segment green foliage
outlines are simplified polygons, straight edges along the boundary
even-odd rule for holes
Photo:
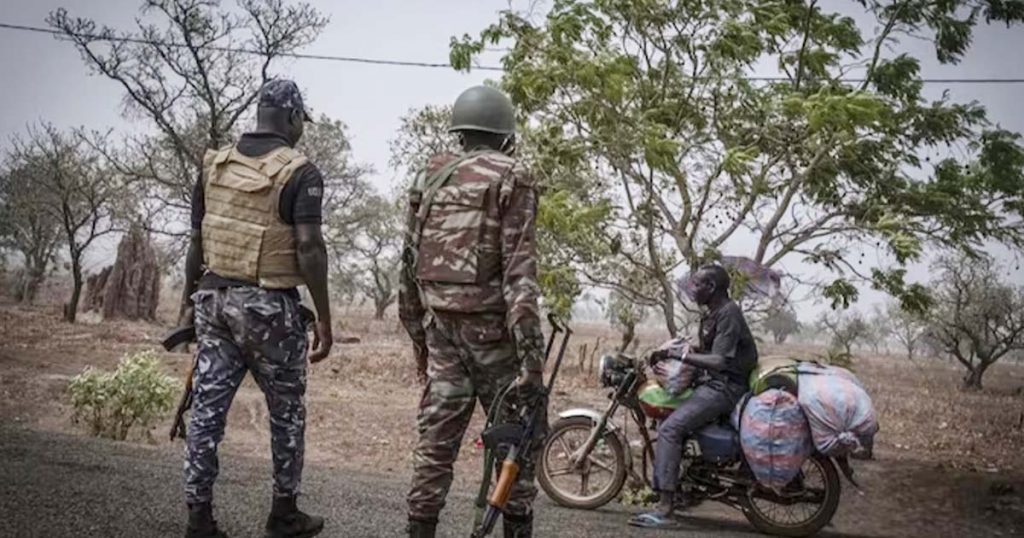
[[[840,278],[825,286],[822,291],[823,296],[831,301],[831,307],[834,309],[841,308],[848,308],[852,302],[856,301],[860,293],[855,286],[845,279]]]
[[[592,260],[608,249],[600,243],[599,227],[611,209],[607,204],[586,205],[574,199],[569,190],[552,190],[544,193],[539,204],[537,220],[539,250],[540,256],[539,281],[547,307],[558,315],[567,316],[576,298],[581,291],[581,284],[573,264],[577,260],[573,253],[580,252],[589,252]]]
[[[849,369],[851,369],[853,364],[853,354],[843,349],[829,348],[821,358],[826,363],[831,365]]]
[[[658,499],[658,494],[645,485],[642,487],[627,487],[622,490],[621,503],[626,506],[649,507],[654,505]]]
[[[88,425],[92,435],[125,441],[132,427],[147,430],[153,422],[172,409],[178,385],[173,379],[161,373],[158,357],[151,351],[145,351],[124,357],[114,372],[101,372],[90,367],[72,379],[68,387],[76,423],[82,421]]]
[[[828,4],[739,0],[682,1],[556,0],[545,18],[536,20],[508,10],[477,36],[452,40],[451,61],[457,68],[470,70],[473,57],[498,43],[508,48],[501,85],[512,97],[534,142],[528,149],[538,175],[569,199],[589,207],[603,202],[609,210],[594,225],[592,239],[561,248],[562,278],[571,266],[584,282],[619,290],[627,279],[638,286],[627,293],[671,312],[673,288],[666,284],[677,267],[693,267],[708,253],[721,253],[739,230],[751,230],[758,245],[752,259],[770,268],[799,255],[831,274],[820,290],[838,307],[857,301],[856,284],[869,284],[894,295],[911,310],[928,306],[923,287],[904,284],[902,270],[930,246],[968,252],[988,239],[1024,247],[1024,151],[1017,134],[990,127],[983,106],[954,102],[947,96],[928,102],[921,94],[920,60],[902,43],[906,37],[935,41],[935,53],[942,62],[957,62],[967,50],[975,27],[989,22],[1020,23],[1024,14],[1020,2],[972,0],[844,4],[863,7],[863,27]],[[745,77],[773,61],[784,80],[758,83]],[[857,253],[878,246],[888,251],[875,266],[863,267]],[[853,68],[866,68],[865,83],[845,80]],[[933,162],[922,156],[944,152],[957,156]]]

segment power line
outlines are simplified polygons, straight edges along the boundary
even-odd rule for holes
[[[278,53],[277,56],[308,60],[330,61],[406,67],[435,68],[453,69],[451,63],[439,63],[333,55],[298,53]],[[71,33],[72,36],[96,41],[119,42],[178,48],[189,48],[188,44],[126,36],[119,36],[85,33]],[[1024,78],[921,78],[920,82],[931,84],[1024,84]],[[63,31],[50,28],[13,24],[0,22],[0,29],[40,33],[64,37],[69,36]],[[207,50],[264,56],[264,51],[237,47],[225,47],[213,45],[207,45],[198,48]],[[789,82],[790,78],[779,76],[747,76],[743,79],[754,82]],[[504,68],[497,66],[473,65],[472,69],[486,71],[504,72]],[[839,81],[849,83],[864,83],[864,78],[840,78]],[[694,77],[698,79],[710,79],[714,77]]]
[[[452,65],[448,63],[438,63],[358,57],[282,52],[276,56],[310,60],[317,60],[408,67],[439,68],[452,69]],[[131,43],[174,48],[189,48],[188,44],[126,36],[119,36],[85,33],[71,33],[72,36],[96,41]],[[0,29],[5,29],[47,34],[63,37],[69,36],[64,31],[55,29],[4,23],[0,22]],[[265,56],[264,52],[259,50],[236,47],[227,47],[212,45],[197,47],[206,50]],[[490,66],[481,66],[473,65],[473,69],[489,71],[504,71],[502,67]]]

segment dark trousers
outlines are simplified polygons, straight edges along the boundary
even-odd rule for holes
[[[666,419],[658,426],[658,435],[655,449],[654,472],[654,487],[656,491],[665,491],[674,492],[678,487],[680,465],[685,441],[693,432],[714,421],[721,416],[731,412],[739,398],[738,390],[717,380],[697,387],[692,395]]]
[[[229,408],[246,373],[250,371],[265,396],[269,415],[274,474],[274,495],[279,498],[298,494],[303,470],[304,452],[307,336],[297,300],[286,292],[252,287],[237,287],[199,291],[195,296],[195,324],[198,342],[196,365],[193,374],[193,401],[186,442],[185,481],[186,501],[191,504],[210,502],[214,483],[219,472],[218,445],[223,438]]]

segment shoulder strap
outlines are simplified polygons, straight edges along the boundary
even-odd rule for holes
[[[227,162],[234,149],[233,144],[219,149],[215,149],[207,150],[204,156],[203,182],[204,189],[207,187],[208,183],[213,177],[219,167]]]
[[[242,164],[255,170],[263,170],[264,162],[260,159],[247,156],[238,151],[236,147],[232,147],[229,151],[227,158],[228,161]]]
[[[289,147],[283,147],[266,155],[260,159],[262,162],[262,171],[268,176],[272,178],[276,176],[283,170],[290,167],[294,169],[306,162],[306,158],[301,152]]]
[[[418,250],[424,223],[429,214],[432,202],[438,190],[445,185],[457,168],[467,161],[484,153],[489,150],[477,150],[465,154],[453,160],[425,180],[420,202],[415,221],[415,227],[411,243],[414,254],[414,261],[418,254]]]

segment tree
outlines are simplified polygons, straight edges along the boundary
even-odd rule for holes
[[[771,333],[776,344],[783,344],[792,335],[800,331],[801,326],[795,311],[792,307],[788,306],[777,306],[770,309],[762,324],[767,331]]]
[[[394,138],[389,140],[390,154],[389,165],[409,180],[425,166],[428,159],[432,156],[444,153],[454,153],[459,151],[456,135],[447,132],[450,124],[451,106],[427,105],[419,109],[410,109],[400,120],[400,126]]]
[[[872,313],[865,321],[867,328],[863,341],[872,351],[876,355],[889,352],[888,340],[891,334],[889,316],[877,303],[872,306]]]
[[[157,230],[183,243],[188,233],[185,216],[191,205],[192,186],[201,176],[204,150],[221,147],[232,140],[238,123],[251,109],[261,85],[270,78],[276,60],[314,41],[329,20],[305,3],[288,4],[281,0],[237,0],[238,10],[221,9],[220,2],[209,0],[143,0],[136,32],[120,32],[87,19],[73,17],[63,8],[52,12],[46,21],[76,46],[90,70],[117,82],[124,92],[125,115],[131,119],[144,118],[157,127],[158,135],[129,139],[129,151],[105,153],[121,172],[139,180],[145,202],[140,218]]]
[[[40,171],[14,163],[0,174],[0,253],[9,250],[21,254],[22,268],[13,295],[17,300],[27,303],[33,302],[45,277],[57,261],[62,235],[60,222],[51,218],[48,214],[35,209],[34,201],[39,195],[35,188],[35,175]]]
[[[66,247],[73,283],[72,293],[64,309],[64,320],[74,323],[84,281],[82,263],[84,254],[97,239],[118,230],[116,216],[122,183],[119,176],[102,167],[98,155],[91,151],[80,134],[63,134],[50,124],[43,124],[37,128],[30,128],[27,140],[14,139],[8,158],[18,168],[32,171],[19,178],[31,181],[29,188],[33,193],[24,199],[25,210],[35,212],[59,224],[62,233],[61,244]]]
[[[674,334],[674,272],[723,256],[741,233],[755,238],[754,262],[769,268],[797,258],[818,266],[830,277],[813,282],[835,306],[847,306],[858,297],[855,282],[867,283],[898,298],[907,308],[920,309],[928,304],[924,287],[904,282],[905,264],[918,259],[926,245],[967,251],[984,239],[1024,245],[1024,153],[1017,134],[989,126],[981,105],[956,103],[947,97],[930,103],[923,98],[919,62],[901,43],[906,38],[935,38],[936,54],[944,64],[960,61],[979,19],[1017,24],[1024,16],[1019,6],[981,0],[935,3],[922,0],[851,3],[882,29],[870,40],[852,19],[815,2],[765,2],[742,0],[680,1],[558,0],[542,22],[508,11],[478,36],[452,40],[451,61],[458,68],[470,70],[473,56],[498,43],[508,46],[501,83],[521,111],[540,178],[565,200],[562,211],[608,207],[589,242],[566,242],[561,253],[588,282],[617,290],[622,284],[608,277],[610,267],[645,277],[660,290],[655,300]],[[889,255],[873,267],[860,254],[864,246],[884,246]],[[765,63],[777,66],[779,79],[759,81],[749,77]],[[922,155],[950,154],[936,163]]]
[[[940,276],[931,283],[936,292],[935,305],[928,314],[927,319],[930,334],[947,354],[951,355],[967,369],[962,386],[966,389],[981,389],[983,376],[990,366],[1007,354],[1024,349],[1024,288],[1001,282],[999,271],[989,259],[945,256],[936,263],[932,270]]]
[[[888,327],[888,333],[905,349],[907,359],[913,361],[915,354],[924,347],[923,339],[926,335],[927,327],[919,314],[905,311],[898,303],[891,302],[887,305],[884,318]]]
[[[620,344],[618,350],[625,353],[629,347],[636,339],[636,327],[646,319],[649,313],[649,309],[632,301],[613,290],[609,296],[606,312],[612,327],[618,329],[621,334]]]
[[[366,209],[373,195],[373,190],[366,177],[373,171],[371,167],[354,161],[346,125],[325,115],[320,115],[316,122],[308,126],[298,147],[320,171],[324,179],[323,208],[326,243],[341,248],[349,246],[363,228],[365,219],[373,217]]]
[[[864,339],[869,333],[869,327],[860,314],[856,313],[825,313],[819,318],[818,325],[830,338],[830,349],[841,354],[847,358],[852,357],[853,346]]]
[[[378,195],[371,195],[353,219],[360,223],[360,231],[347,241],[331,244],[338,274],[335,280],[340,290],[351,298],[359,295],[374,300],[374,319],[383,319],[386,309],[397,299],[398,285],[398,274],[403,234],[403,212],[398,203]]]

